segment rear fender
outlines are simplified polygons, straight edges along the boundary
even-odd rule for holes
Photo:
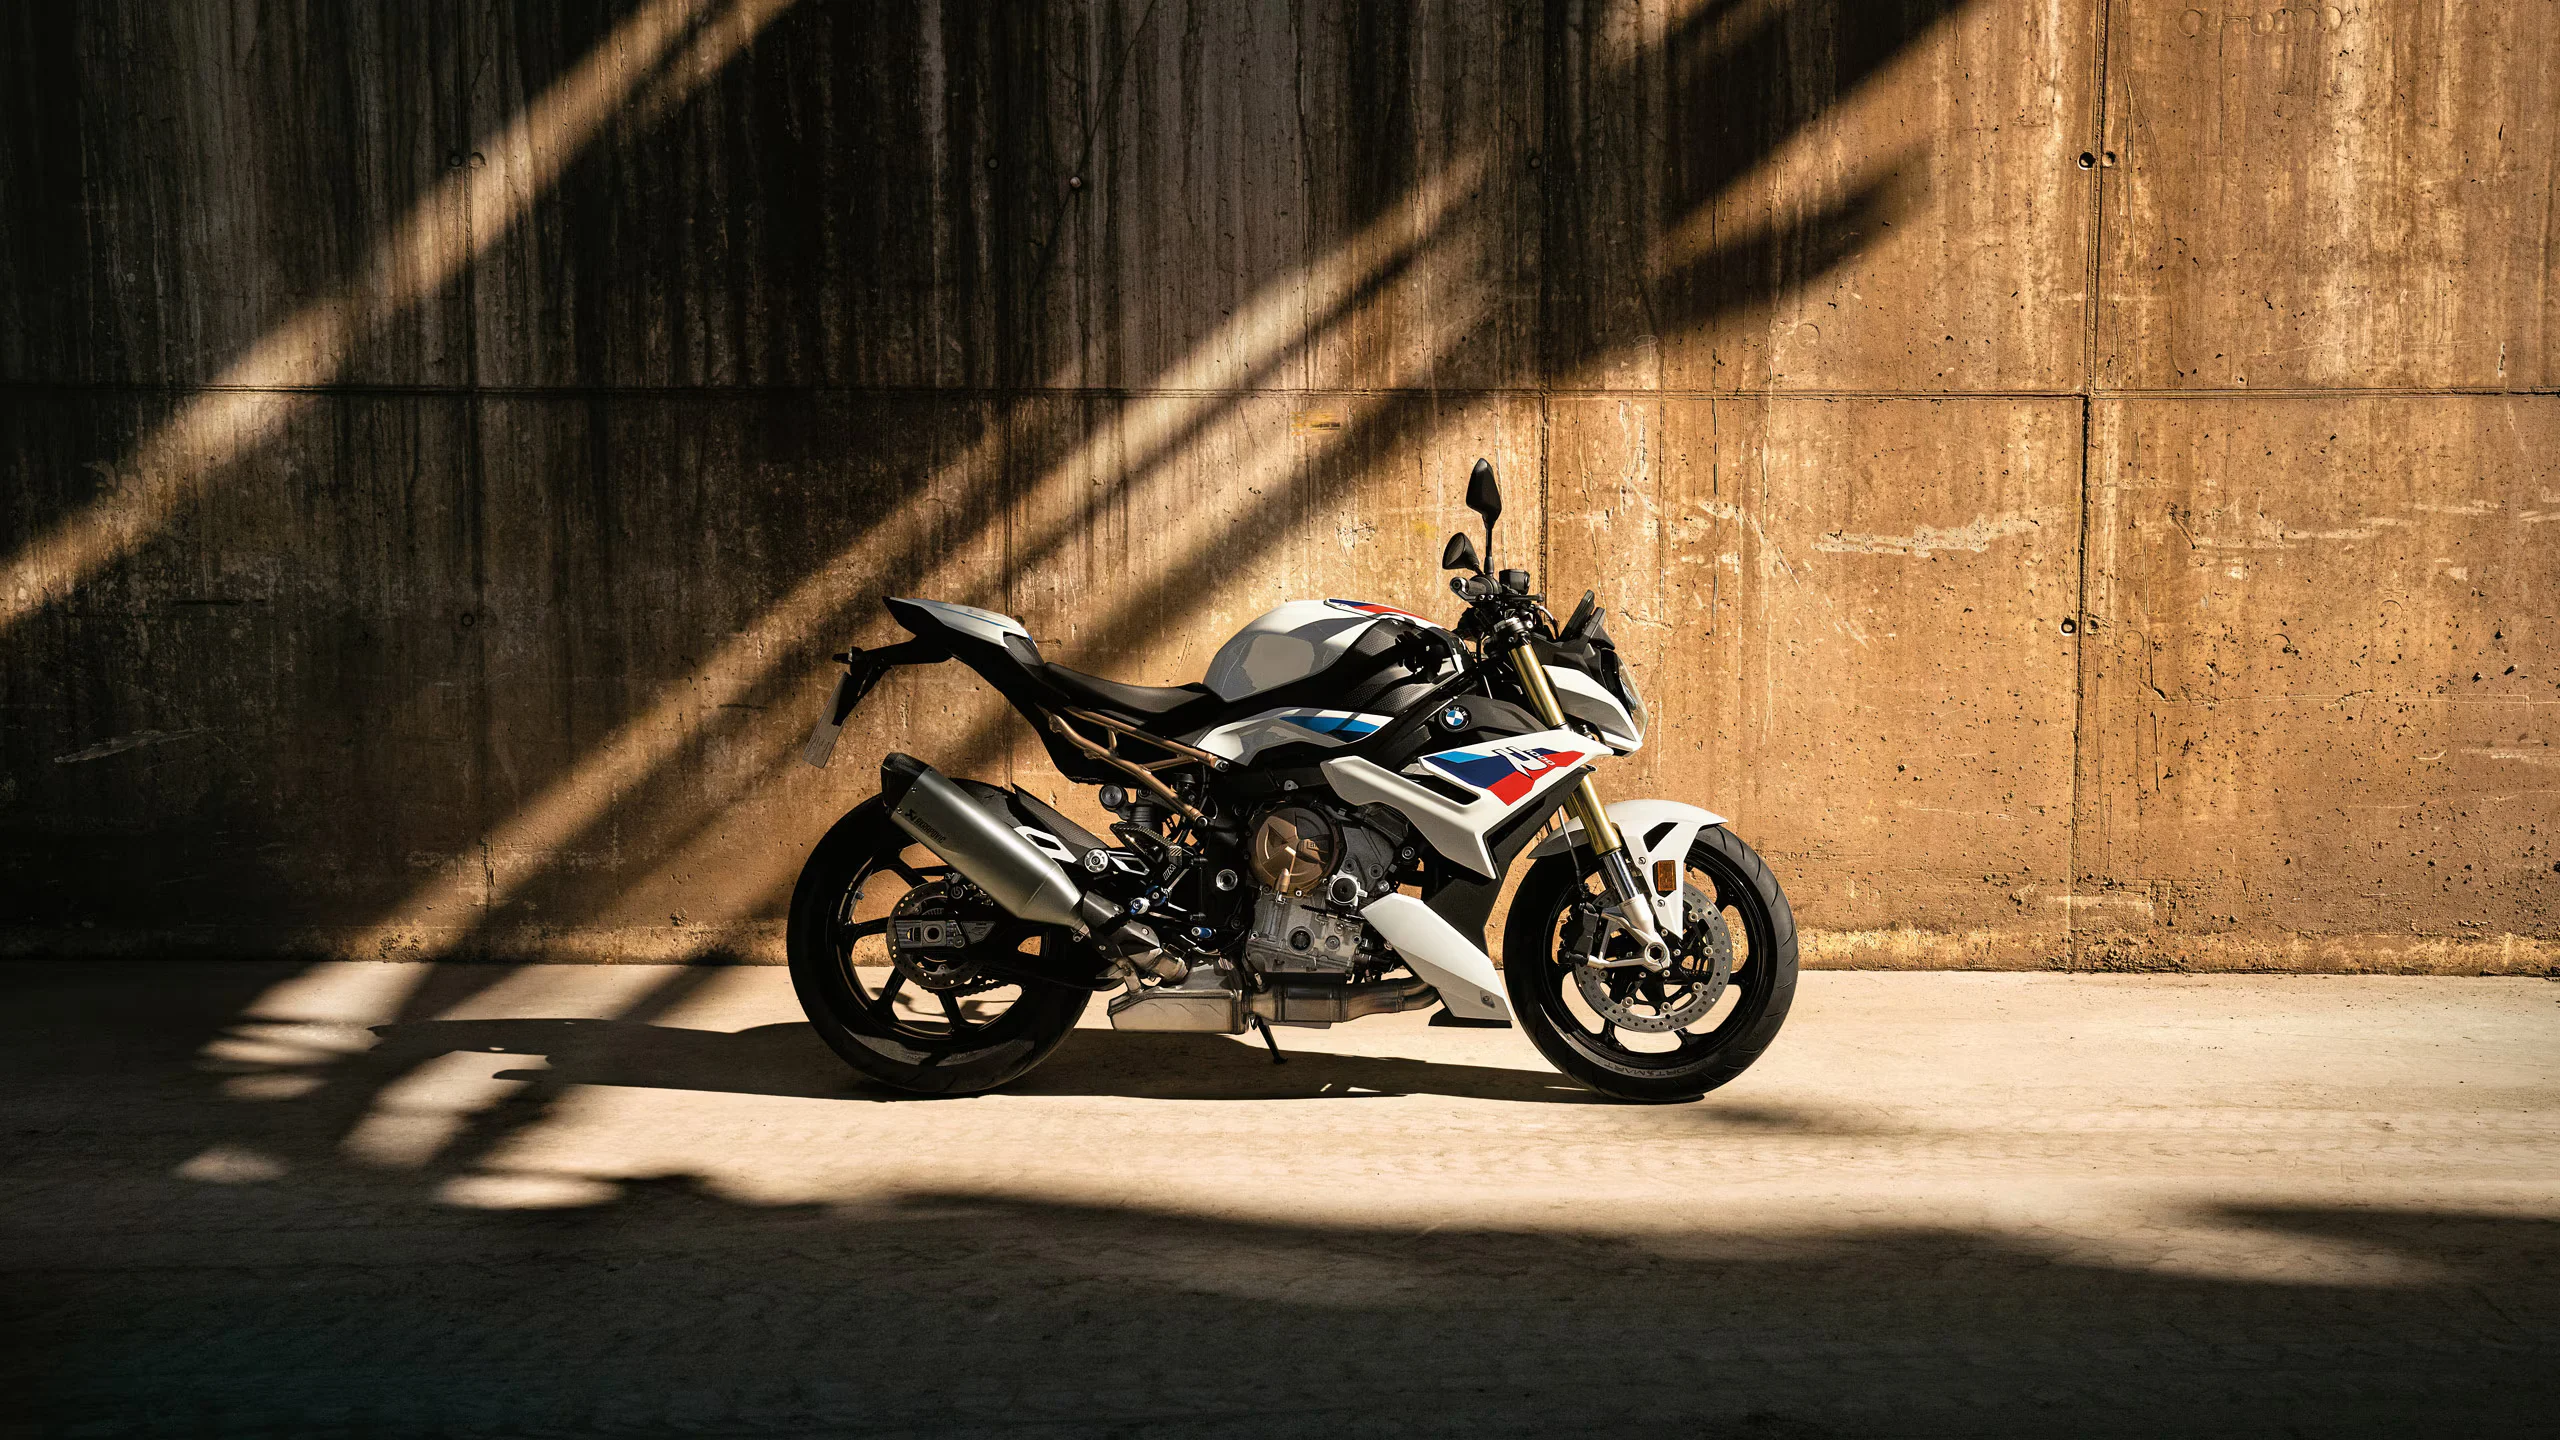
[[[1652,864],[1661,859],[1684,861],[1700,830],[1725,823],[1724,817],[1692,805],[1661,799],[1627,799],[1607,805],[1607,812],[1619,831],[1640,875],[1650,880]],[[1581,842],[1583,828],[1579,820],[1569,818],[1563,826],[1531,850],[1533,859],[1561,853]],[[1679,934],[1687,927],[1679,891],[1653,897],[1658,919],[1669,934]]]

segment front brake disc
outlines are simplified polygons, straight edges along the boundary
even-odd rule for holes
[[[1604,969],[1587,963],[1574,966],[1575,982],[1587,1002],[1614,1027],[1640,1033],[1661,1033],[1681,1029],[1705,1015],[1717,1003],[1731,977],[1733,957],[1730,931],[1722,915],[1694,885],[1684,893],[1690,922],[1670,968],[1660,973],[1629,965]]]

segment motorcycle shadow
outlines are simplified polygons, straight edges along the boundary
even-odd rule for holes
[[[1550,1070],[1535,1070],[1290,1048],[1289,1031],[1278,1032],[1285,1063],[1275,1064],[1263,1044],[1251,1037],[1077,1029],[1045,1064],[1007,1089],[1015,1094],[1085,1095],[1174,1100],[1244,1100],[1369,1098],[1413,1094],[1538,1103],[1611,1103]]]
[[[470,1019],[409,1022],[376,1027],[377,1045],[366,1057],[366,1067],[406,1070],[445,1054],[482,1053],[544,1059],[544,1068],[496,1071],[496,1078],[540,1082],[885,1102],[929,1099],[872,1086],[848,1070],[805,1022],[777,1023],[731,1032],[605,1019]],[[1541,1103],[1609,1103],[1553,1072],[1285,1048],[1286,1063],[1275,1065],[1262,1045],[1246,1037],[1078,1029],[1046,1063],[999,1093],[1194,1101],[1369,1098],[1413,1094]]]

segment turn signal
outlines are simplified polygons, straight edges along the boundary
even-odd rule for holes
[[[1654,887],[1659,894],[1668,895],[1675,892],[1679,882],[1678,863],[1670,858],[1656,861],[1654,867]]]

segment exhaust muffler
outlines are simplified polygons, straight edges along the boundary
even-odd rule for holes
[[[981,806],[934,768],[904,753],[890,753],[881,764],[882,796],[896,824],[982,889],[1008,912],[1031,922],[1067,927],[1082,936],[1090,933],[1094,921],[1082,909],[1087,897],[1065,871]]]
[[[933,767],[906,754],[892,752],[881,762],[882,798],[897,825],[981,889],[1007,912],[1033,923],[1059,926],[1098,942],[1105,951],[1156,975],[1178,980],[1188,968],[1164,953],[1155,934],[1108,899],[1085,892],[1067,872]]]

